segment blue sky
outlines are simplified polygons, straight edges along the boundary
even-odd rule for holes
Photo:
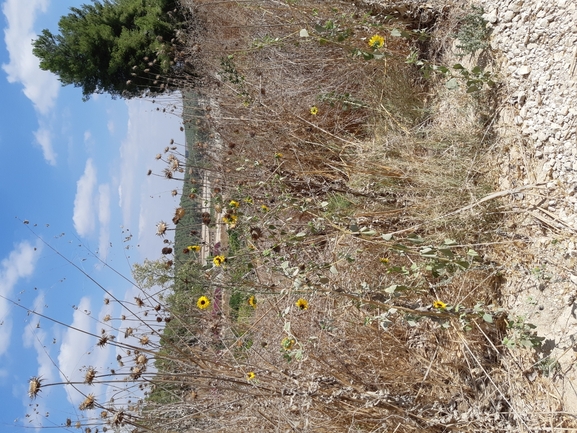
[[[95,334],[110,325],[121,328],[119,321],[103,322],[105,315],[120,317],[120,307],[113,302],[105,306],[103,291],[58,254],[63,255],[119,298],[132,300],[136,293],[131,285],[102,264],[101,260],[124,275],[130,276],[130,263],[159,258],[162,240],[154,234],[159,220],[170,220],[179,197],[171,197],[170,190],[182,188],[178,182],[146,175],[148,168],[158,173],[165,167],[155,158],[173,138],[176,143],[184,143],[184,133],[179,130],[181,118],[162,112],[162,108],[179,103],[178,94],[154,103],[146,100],[113,100],[102,94],[82,103],[81,89],[61,86],[53,74],[39,69],[37,60],[32,54],[31,41],[44,27],[56,32],[59,17],[73,7],[90,0],[0,0],[3,42],[0,46],[0,92],[1,96],[0,147],[0,296],[0,393],[1,397],[0,430],[10,432],[29,431],[41,425],[51,427],[60,426],[70,417],[74,423],[82,415],[77,407],[82,397],[79,393],[61,386],[46,387],[32,403],[27,396],[29,378],[41,375],[45,384],[83,377],[85,367],[93,366],[102,374],[116,365],[114,347],[96,348],[96,338],[28,313],[18,305]],[[102,402],[110,390],[94,386],[80,389],[94,394]]]

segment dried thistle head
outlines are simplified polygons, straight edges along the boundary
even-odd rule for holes
[[[164,236],[166,232],[167,228],[167,224],[163,221],[160,221],[157,225],[157,230],[156,234],[159,236]]]
[[[133,380],[137,380],[141,377],[143,372],[144,372],[145,368],[144,366],[136,366],[132,367],[130,376]]]
[[[39,377],[32,377],[29,381],[29,389],[28,394],[31,399],[37,398],[36,397],[39,392],[40,392],[42,379]]]
[[[130,327],[125,330],[124,339],[125,337],[125,339],[132,335],[134,330],[132,330],[134,329]]]
[[[143,335],[140,339],[140,343],[143,345],[148,345],[150,342],[150,340],[148,336],[147,335]]]
[[[142,299],[138,297],[133,298],[135,299],[136,305],[140,308],[142,308],[144,305],[144,303]]]
[[[171,193],[172,196],[174,197],[174,196],[178,195],[178,191],[176,190],[172,190]]]
[[[148,359],[144,354],[140,354],[136,357],[135,362],[140,365],[145,365],[148,361]]]
[[[72,423],[70,418],[67,418],[65,423],[66,427],[71,427]]]
[[[162,157],[162,155],[161,154],[157,154],[155,157],[156,160],[160,160]]]
[[[108,298],[104,298],[104,304],[107,305],[111,302],[110,301]]]
[[[108,314],[104,316],[103,321],[106,322],[110,321],[111,319],[111,318],[110,314]]]
[[[96,346],[103,347],[107,344],[111,337],[105,334],[101,336]]]
[[[115,426],[119,426],[122,425],[125,415],[126,414],[122,411],[117,411],[119,412],[115,413],[111,421],[111,424]]]
[[[92,394],[88,394],[81,404],[79,405],[79,409],[82,410],[93,409],[95,405],[96,399],[95,401],[95,396]]]
[[[108,413],[107,411],[103,411],[100,413],[100,417],[103,419],[106,419],[108,417]]]
[[[94,380],[96,376],[96,371],[93,367],[89,367],[85,374],[84,382],[85,384],[92,385]]]
[[[75,424],[75,428],[78,429],[80,429],[82,425],[80,421],[77,421]]]

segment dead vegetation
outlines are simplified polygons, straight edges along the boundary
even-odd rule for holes
[[[273,0],[228,1],[181,0],[194,16],[186,56],[203,80],[180,83],[200,93],[206,114],[183,119],[210,130],[209,156],[204,163],[211,174],[213,213],[203,213],[202,224],[227,228],[226,250],[217,252],[224,257],[194,276],[199,292],[176,293],[167,306],[175,334],[145,354],[156,359],[160,374],[147,377],[155,389],[122,422],[150,431],[294,431],[439,432],[556,431],[574,427],[539,375],[528,378],[535,352],[502,345],[514,321],[500,305],[501,264],[490,260],[503,209],[497,198],[483,201],[493,190],[493,172],[486,159],[490,135],[481,113],[489,94],[466,95],[462,88],[449,92],[437,75],[426,79],[410,57],[432,55],[436,63],[448,48],[447,21],[451,16],[445,8],[422,22],[410,13],[391,15],[373,6],[358,6],[349,1]],[[210,298],[211,307],[197,305],[191,294]],[[383,45],[368,45],[375,35],[383,36]],[[534,336],[526,329],[518,335],[528,341]]]

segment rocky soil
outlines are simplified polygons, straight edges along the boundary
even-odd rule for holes
[[[574,367],[577,347],[577,210],[577,2],[570,0],[516,0],[512,1],[480,0],[478,4],[486,10],[484,17],[492,28],[491,49],[497,61],[501,82],[504,87],[495,123],[500,169],[500,188],[505,190],[525,185],[536,186],[512,197],[509,203],[513,209],[504,238],[517,239],[517,245],[508,251],[511,261],[505,273],[504,301],[514,314],[525,317],[526,322],[535,324],[538,335],[545,338],[539,366],[546,367],[558,390],[558,398],[565,403],[565,411],[577,413],[577,373]]]

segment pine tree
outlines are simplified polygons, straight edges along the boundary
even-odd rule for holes
[[[93,4],[85,4],[78,8],[72,7],[70,13],[59,20],[59,34],[54,34],[45,28],[33,44],[33,52],[40,60],[40,68],[57,74],[63,85],[72,85],[82,88],[83,98],[87,101],[93,93],[108,93],[115,97],[129,97],[140,96],[149,92],[161,93],[167,90],[168,78],[178,72],[178,68],[173,61],[175,51],[172,42],[178,28],[182,21],[182,15],[173,13],[175,0],[95,0]]]

